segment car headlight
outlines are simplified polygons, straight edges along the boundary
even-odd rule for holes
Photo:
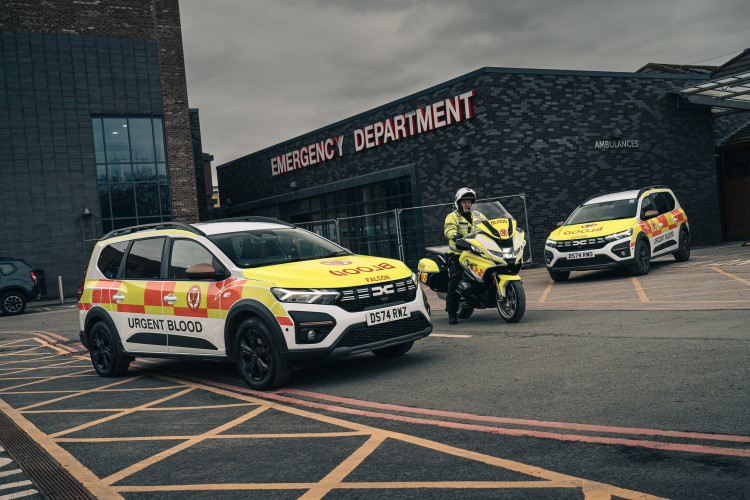
[[[557,241],[555,240],[547,239],[545,245],[549,247],[555,248],[557,245]]]
[[[626,238],[630,238],[632,236],[633,232],[633,228],[628,229],[628,230],[609,235],[603,237],[607,241],[614,241]]]
[[[333,303],[339,298],[340,294],[338,291],[330,289],[291,289],[279,288],[273,287],[270,291],[279,302],[292,303],[321,304],[329,304]]]

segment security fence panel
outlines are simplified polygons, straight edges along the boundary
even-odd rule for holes
[[[448,245],[443,232],[445,218],[453,209],[453,203],[441,204],[394,210],[360,216],[318,221],[294,223],[299,227],[309,230],[336,242],[355,253],[403,260],[410,268],[416,269],[420,259],[427,255],[425,248]],[[530,233],[524,193],[501,197],[477,200],[479,202],[499,201],[516,220],[517,226],[525,231],[527,244],[524,254],[524,262],[529,263],[533,260],[530,245]]]
[[[341,241],[338,243],[356,253],[390,258],[399,259],[399,242],[396,211],[389,211],[374,214],[338,219]]]
[[[337,243],[341,244],[338,229],[338,221],[334,219],[329,220],[313,221],[298,223],[294,223],[295,226],[302,228],[317,234]]]

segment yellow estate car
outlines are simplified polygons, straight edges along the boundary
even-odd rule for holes
[[[545,247],[545,263],[551,278],[555,281],[566,281],[572,271],[625,267],[634,275],[644,275],[649,272],[651,258],[671,253],[677,261],[687,261],[690,256],[690,234],[687,216],[671,190],[663,186],[653,186],[641,189],[594,196],[583,203],[549,235]]]

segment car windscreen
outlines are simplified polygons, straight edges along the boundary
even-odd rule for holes
[[[297,261],[317,259],[352,254],[331,241],[312,233],[298,228],[277,228],[275,229],[261,229],[213,235],[207,237],[236,265],[242,268],[258,267]]]
[[[636,217],[637,198],[618,200],[587,204],[579,207],[574,211],[565,223],[565,225],[570,225],[601,221],[620,219],[632,218]]]

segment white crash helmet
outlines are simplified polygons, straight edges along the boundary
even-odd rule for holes
[[[464,187],[459,189],[456,193],[455,198],[454,205],[457,211],[461,212],[461,208],[459,202],[462,200],[471,200],[473,204],[476,200],[476,192],[470,188]]]

